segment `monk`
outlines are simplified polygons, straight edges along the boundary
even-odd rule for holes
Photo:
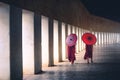
[[[89,59],[91,59],[91,63],[93,63],[93,45],[87,45],[86,43],[86,51],[84,57],[85,61],[87,58],[87,63],[89,63]]]
[[[67,46],[67,51],[69,63],[70,61],[72,65],[76,59],[75,54],[75,45],[72,46]]]

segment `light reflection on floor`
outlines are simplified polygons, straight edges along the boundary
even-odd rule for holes
[[[81,53],[76,55],[77,57],[77,61],[76,59],[75,64],[71,65],[67,60],[64,62],[60,63],[53,67],[45,68],[44,67],[44,72],[42,74],[36,75],[24,75],[24,80],[115,80],[119,79],[120,67],[120,57],[119,59],[120,53],[119,54],[120,50],[120,45],[107,45],[109,46],[105,46],[101,48],[99,47],[101,46],[95,46],[94,51],[94,63],[90,64],[88,64],[83,60],[79,58],[80,54],[84,55],[84,51]],[[83,61],[80,61],[81,60]]]

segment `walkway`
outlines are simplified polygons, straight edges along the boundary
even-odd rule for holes
[[[76,55],[77,57],[77,61],[76,59],[75,64],[71,65],[67,60],[65,62],[61,63],[60,63],[57,65],[53,67],[51,67],[44,69],[44,73],[43,74],[35,75],[25,75],[23,80],[118,80],[120,77],[119,78],[120,68],[120,44],[113,44],[111,45],[95,46],[94,47],[94,63],[90,64],[87,64],[86,61],[84,61],[82,57],[83,57],[84,51]]]

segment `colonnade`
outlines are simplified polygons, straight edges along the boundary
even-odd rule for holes
[[[26,10],[10,5],[2,3],[0,3],[0,80],[22,80],[24,74],[39,74],[43,69],[44,71],[44,67],[50,66],[54,66],[56,64],[65,60],[66,58],[66,46],[65,42],[66,38],[70,33],[74,33],[76,34],[78,38],[76,46],[76,53],[78,53],[84,50],[85,44],[82,42],[81,37],[84,33],[90,31],[79,27],[69,24],[41,15],[35,13],[31,11]],[[97,39],[97,43],[94,45],[98,45],[107,44],[116,43],[120,42],[120,33],[100,32],[93,32],[95,31],[91,32],[96,35]]]

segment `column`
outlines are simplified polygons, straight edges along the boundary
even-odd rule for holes
[[[53,19],[49,18],[49,62],[48,66],[53,66],[54,65],[54,61],[53,50]]]
[[[19,8],[13,7],[15,6],[10,6],[10,80],[22,80],[23,76],[23,72],[22,59],[22,10]]]
[[[58,48],[59,58],[59,62],[62,62],[62,22],[58,22]]]
[[[34,66],[34,70],[35,72],[33,73],[38,74],[42,72],[42,59],[41,46],[41,16],[37,14],[34,14],[34,64],[35,62]]]
[[[65,24],[65,40],[65,42],[68,35],[68,24]],[[65,47],[66,45],[65,50],[65,56],[67,59],[67,48],[66,41],[65,43]]]

